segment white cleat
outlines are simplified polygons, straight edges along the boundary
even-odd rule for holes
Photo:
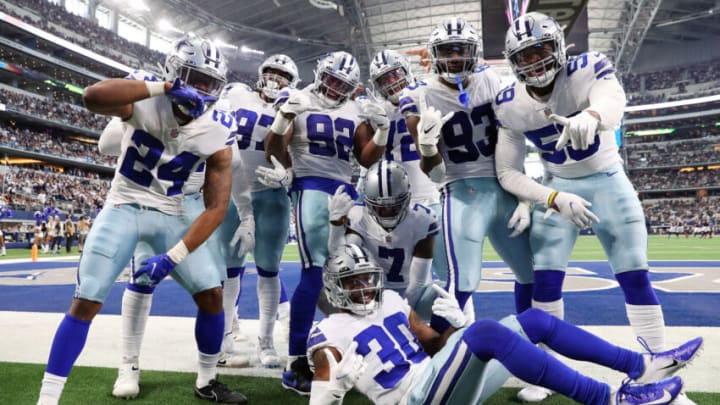
[[[257,349],[258,357],[262,366],[266,368],[277,368],[281,367],[282,363],[280,357],[274,347],[272,337],[258,337],[258,345]]]
[[[59,401],[57,398],[52,398],[47,396],[43,396],[41,395],[38,400],[36,405],[58,405]]]
[[[249,337],[241,332],[240,329],[240,322],[237,316],[233,318],[232,334],[233,336],[235,341],[239,342],[248,341]]]
[[[118,376],[114,384],[112,394],[115,397],[125,399],[132,399],[137,397],[140,391],[139,384],[140,371],[138,366],[134,364],[122,364],[118,370]]]
[[[520,401],[525,402],[539,402],[544,400],[554,394],[553,391],[544,387],[533,385],[524,388],[518,392],[517,397]]]

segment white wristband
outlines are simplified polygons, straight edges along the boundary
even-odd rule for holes
[[[438,153],[438,149],[436,145],[424,145],[420,144],[419,146],[420,152],[421,155],[425,157],[430,157],[434,156]]]
[[[373,142],[378,146],[386,146],[387,144],[389,133],[389,129],[385,129],[377,128],[372,139]]]
[[[150,98],[165,94],[165,82],[161,81],[144,81],[147,88]]]
[[[168,256],[173,263],[177,265],[189,255],[189,251],[185,244],[183,240],[180,240],[176,245],[167,252]]]
[[[285,117],[282,112],[278,111],[275,116],[274,120],[270,128],[271,131],[277,135],[284,136],[287,131],[294,120]]]

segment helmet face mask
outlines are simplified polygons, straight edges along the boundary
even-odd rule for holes
[[[176,42],[171,53],[167,55],[164,67],[166,81],[172,81],[179,77],[187,85],[206,95],[218,97],[226,83],[227,66],[225,60],[218,47],[206,39],[185,37]]]
[[[434,72],[447,80],[462,79],[473,73],[477,65],[479,56],[479,38],[474,28],[471,24],[461,18],[451,18],[438,25],[432,32],[428,45]]]
[[[323,104],[329,108],[335,108],[340,106],[350,98],[358,87],[360,79],[360,72],[359,67],[354,57],[346,52],[339,51],[328,54],[319,60],[317,68],[315,72],[314,90]]]
[[[371,89],[378,95],[395,104],[399,103],[399,96],[401,91],[410,83],[414,81],[409,62],[403,55],[396,51],[392,50],[384,50],[377,54],[370,65]]]
[[[382,269],[372,262],[365,250],[357,245],[348,244],[341,247],[336,251],[331,253],[325,263],[323,271],[323,287],[329,303],[338,308],[343,309],[358,315],[366,315],[376,310],[382,301],[383,278],[384,274]]]
[[[399,163],[384,160],[371,165],[365,177],[365,208],[367,212],[379,225],[388,230],[394,229],[406,217],[411,197],[409,178],[405,169]]]
[[[551,84],[559,72],[564,68],[567,58],[564,36],[562,29],[556,21],[550,17],[537,12],[532,12],[517,18],[508,30],[506,36],[505,54],[518,80],[532,87],[543,88]]]
[[[281,54],[269,56],[259,67],[258,70],[258,81],[255,87],[260,90],[265,97],[271,100],[275,100],[280,90],[286,87],[296,87],[299,81],[299,72],[293,60],[288,56]]]

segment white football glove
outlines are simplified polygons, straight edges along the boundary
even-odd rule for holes
[[[289,188],[292,184],[294,175],[292,169],[285,168],[278,160],[275,156],[271,155],[271,161],[273,165],[273,168],[269,168],[264,166],[259,166],[255,171],[258,181],[264,185],[271,188],[278,188],[282,187]]]
[[[328,361],[330,380],[327,388],[336,398],[342,398],[348,391],[352,389],[362,374],[365,372],[366,364],[362,356],[356,353],[358,343],[354,340],[347,349],[343,352],[341,362],[337,362],[332,352],[327,348],[322,349]]]
[[[287,101],[279,107],[279,111],[287,115],[293,116],[287,118],[294,118],[294,116],[301,114],[307,111],[320,111],[320,106],[314,106],[308,94],[300,90],[291,89]]]
[[[249,216],[241,219],[240,224],[236,230],[233,237],[230,242],[230,245],[233,250],[237,249],[237,257],[240,258],[249,252],[254,250],[255,244],[255,225],[253,216]]]
[[[437,144],[438,143],[442,127],[455,113],[451,112],[442,117],[441,112],[432,106],[428,107],[424,96],[421,96],[419,102],[420,110],[419,108],[420,118],[417,128],[418,134],[418,140],[420,152],[422,156],[429,157],[436,155],[438,153]]]
[[[341,185],[336,190],[328,204],[329,218],[330,221],[337,221],[346,216],[355,203],[351,196],[345,192],[345,185]]]
[[[368,102],[362,103],[362,111],[358,116],[370,122],[374,128],[378,129],[389,130],[390,122],[387,112],[383,106],[384,101],[376,98],[372,92],[368,92]]]
[[[569,118],[554,114],[550,114],[548,118],[555,122],[564,126],[563,130],[560,137],[557,142],[555,149],[559,150],[564,149],[569,140],[573,149],[578,150],[587,150],[589,146],[593,144],[596,133],[600,122],[592,115],[586,111],[584,111],[577,115]]]
[[[467,319],[464,313],[455,297],[436,284],[433,284],[432,287],[436,292],[438,294],[432,305],[432,313],[447,320],[450,325],[457,329],[464,327],[467,323]]]
[[[589,228],[593,222],[599,223],[600,219],[588,209],[592,204],[588,201],[573,193],[558,192],[551,207],[547,208],[544,218],[547,219],[555,211],[581,229]]]
[[[518,204],[511,217],[507,225],[508,229],[513,229],[512,233],[509,235],[511,238],[519,235],[529,227],[531,220],[531,210],[530,203],[521,199]]]

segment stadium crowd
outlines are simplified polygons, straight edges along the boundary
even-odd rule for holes
[[[657,190],[668,190],[690,188],[699,188],[711,186],[720,186],[720,170],[692,171],[694,172],[682,171],[674,169],[657,169],[659,170],[632,171],[629,175],[630,179],[638,191]]]
[[[68,125],[99,131],[103,129],[109,120],[108,117],[92,113],[81,107],[66,103],[56,101],[40,96],[32,96],[0,88],[0,103],[13,108],[47,120],[58,121]]]
[[[15,149],[45,154],[83,162],[114,166],[116,158],[102,155],[97,150],[97,145],[93,143],[87,143],[71,140],[62,135],[50,133],[46,133],[6,126],[0,124],[0,145],[9,147]]]
[[[710,82],[720,80],[720,60],[714,60],[701,64],[696,64],[655,71],[640,73],[629,73],[623,76],[623,84],[626,92],[631,93],[664,89],[680,86],[681,93],[686,84],[694,84]]]
[[[639,143],[628,146],[628,166],[631,168],[661,166],[674,166],[698,164],[716,162],[720,162],[720,137],[711,137],[697,140],[692,140],[679,142],[675,141],[652,143]]]
[[[693,226],[703,224],[707,224],[717,233],[720,229],[720,198],[695,198],[691,199],[671,199],[649,200],[644,202],[643,205],[648,222],[651,227],[668,227],[679,222],[689,226]]]

